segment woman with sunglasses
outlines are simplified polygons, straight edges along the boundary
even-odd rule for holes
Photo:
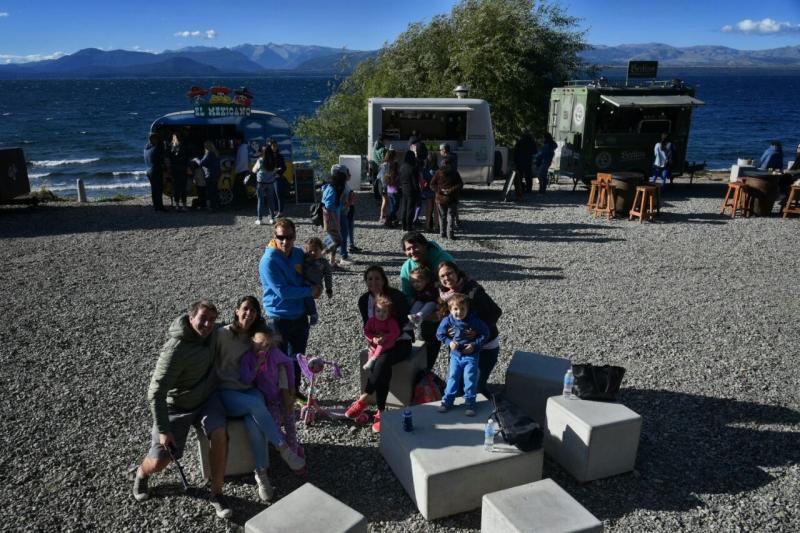
[[[282,338],[281,350],[294,359],[297,353],[305,353],[309,334],[309,323],[304,304],[304,297],[318,298],[322,292],[322,285],[308,287],[302,275],[304,253],[302,249],[294,246],[296,235],[294,222],[287,218],[279,218],[273,226],[273,238],[268,244],[259,264],[259,273],[263,291],[263,309],[268,318],[267,323],[272,329],[279,332]],[[299,386],[301,372],[296,362],[295,387]]]

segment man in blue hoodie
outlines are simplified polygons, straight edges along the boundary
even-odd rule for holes
[[[309,323],[304,304],[304,299],[310,296],[316,299],[322,294],[322,285],[308,287],[302,276],[304,253],[301,248],[294,246],[296,232],[294,222],[287,218],[281,218],[273,225],[273,238],[268,245],[259,263],[259,273],[263,291],[263,306],[271,327],[280,333],[282,338],[281,349],[293,359],[297,353],[305,353],[309,334]],[[298,387],[301,374],[296,362],[295,382]]]

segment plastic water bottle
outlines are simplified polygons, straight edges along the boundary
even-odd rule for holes
[[[567,370],[564,376],[563,397],[566,399],[573,399],[574,397],[572,391],[574,383],[574,378],[573,373],[571,368]]]
[[[494,451],[494,444],[495,436],[497,432],[497,424],[491,417],[487,422],[485,428],[485,434],[484,449],[490,452]]]
[[[402,420],[403,430],[410,433],[413,429],[413,425],[412,412],[410,408],[405,408],[402,415]]]

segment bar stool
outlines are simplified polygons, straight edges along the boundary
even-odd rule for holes
[[[654,213],[656,210],[656,197],[658,193],[658,187],[653,185],[636,186],[633,205],[629,213],[629,220],[638,216],[640,224],[646,216],[649,221],[653,221]]]
[[[783,210],[783,218],[788,218],[788,214],[793,214],[800,215],[800,186],[794,185],[793,184],[785,206]]]
[[[748,186],[743,182],[730,182],[723,201],[720,214],[724,214],[729,207],[731,210],[731,217],[735,218],[737,211],[741,211],[744,216],[749,217],[751,210],[752,197],[750,195]]]
[[[587,204],[587,210],[590,214],[596,209],[598,198],[599,193],[600,181],[596,179],[590,182],[591,188],[590,187],[589,198]]]
[[[616,198],[615,189],[611,181],[613,175],[602,173],[597,173],[598,189],[598,193],[597,202],[594,211],[594,216],[607,215],[609,219],[616,217],[615,205],[616,207]]]

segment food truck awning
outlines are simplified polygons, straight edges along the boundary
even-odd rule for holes
[[[463,106],[439,105],[434,104],[426,105],[415,105],[412,104],[408,105],[387,105],[381,106],[381,109],[393,111],[393,110],[402,111],[465,111],[467,112],[475,110],[473,107]]]
[[[671,107],[680,107],[699,106],[704,105],[703,101],[687,95],[647,95],[631,96],[601,95],[602,100],[614,106],[622,108],[631,108],[629,107],[642,108]]]

